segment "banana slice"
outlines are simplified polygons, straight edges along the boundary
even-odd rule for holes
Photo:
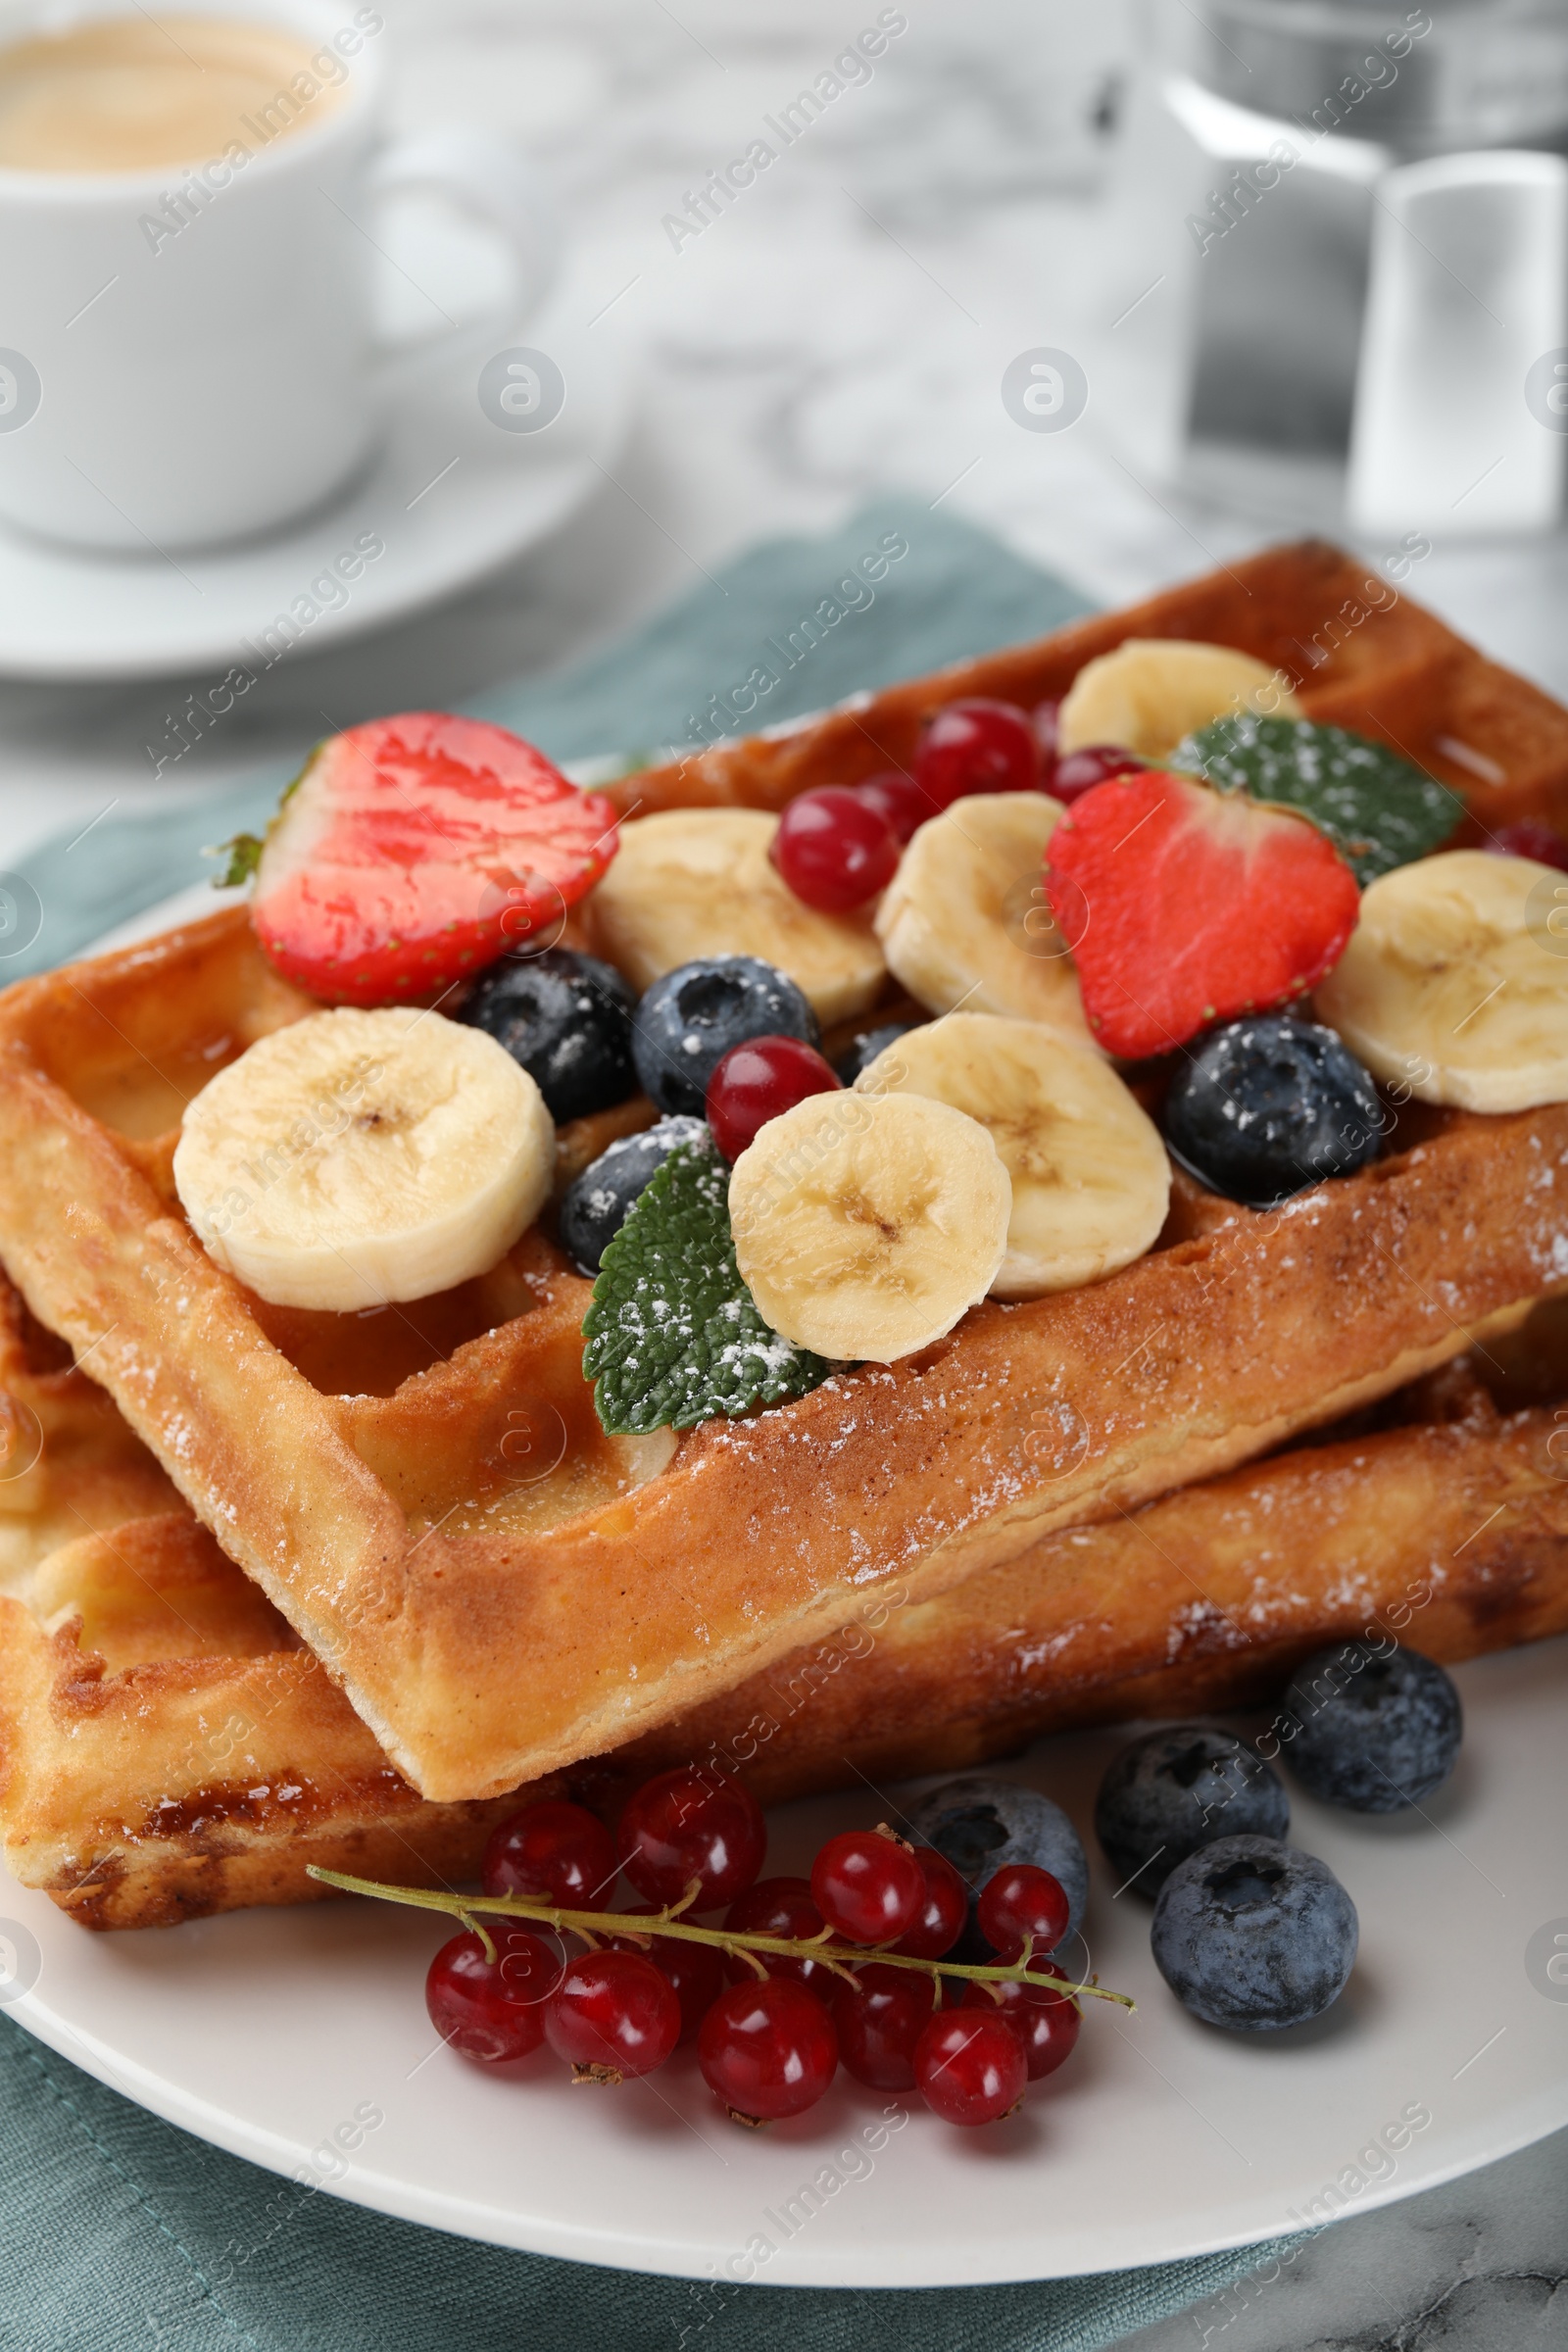
[[[1119,1077],[1101,1058],[1032,1023],[961,1011],[903,1036],[874,1059],[857,1081],[858,1090],[883,1096],[906,1094],[930,1097],[963,1112],[987,1128],[1011,1181],[1011,1205],[1004,1257],[990,1286],[995,1297],[1017,1299],[1081,1287],[1129,1263],[1152,1248],[1166,1218],[1171,1169],[1159,1133]]]
[[[1492,1114],[1568,1100],[1568,876],[1533,860],[1463,849],[1417,860],[1378,877],[1361,896],[1359,921],[1339,963],[1314,993],[1317,1011],[1379,1078],[1427,1102]]]
[[[1217,718],[1247,710],[1287,717],[1303,715],[1282,673],[1234,648],[1189,641],[1130,639],[1082,668],[1062,703],[1058,717],[1058,746],[1062,753],[1097,744],[1117,746],[1155,762],[1165,758],[1184,736]]]
[[[555,1161],[554,1122],[534,1082],[490,1036],[431,1012],[402,1008],[323,1010],[260,1039],[187,1105],[172,1164],[176,1190],[195,1232],[215,1261],[272,1303],[343,1312],[442,1292],[492,1267],[533,1221],[549,1193]]]
[[[1084,1014],[1076,973],[1046,898],[1042,875],[1044,852],[1063,807],[1041,793],[1017,793],[962,798],[916,831],[878,908],[875,925],[889,966],[907,991],[936,1014],[960,1006],[1040,1022],[1097,1051]]]
[[[764,1319],[786,1339],[834,1359],[897,1360],[942,1338],[989,1290],[1005,1250],[1009,1207],[1008,1176],[985,1128],[944,1103],[912,1096],[841,1093],[811,1097],[767,1123],[733,1166],[728,1201],[740,1270]]]
[[[699,957],[736,953],[758,956],[787,973],[804,990],[824,1026],[856,1015],[872,1003],[884,979],[885,963],[867,919],[833,917],[804,905],[788,888],[768,858],[779,819],[761,810],[707,808],[660,812],[621,826],[618,855],[587,904],[598,949],[642,991],[668,970]]]

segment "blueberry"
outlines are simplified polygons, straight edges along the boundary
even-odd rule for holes
[[[947,1783],[925,1795],[913,1809],[908,1826],[916,1842],[932,1845],[952,1862],[971,1887],[971,1902],[998,1869],[1022,1862],[1043,1868],[1057,1879],[1069,1902],[1068,1937],[1078,1930],[1088,1896],[1088,1867],[1082,1844],[1069,1818],[1056,1803],[1030,1788],[1008,1782],[976,1777]]]
[[[564,1122],[618,1103],[635,1091],[637,1081],[631,1058],[631,1024],[635,996],[625,979],[610,965],[592,956],[557,947],[517,960],[505,956],[481,973],[456,1017],[490,1034],[534,1078],[555,1120]]]
[[[1341,1992],[1353,1965],[1358,1941],[1358,1916],[1348,1892],[1323,1861],[1276,1839],[1237,1835],[1197,1850],[1171,1872],[1159,1892],[1152,1925],[1152,1955],[1182,2005],[1208,2024],[1243,2033],[1268,2032],[1303,2023],[1324,2011]]]
[[[1410,1648],[1383,1652],[1365,1642],[1353,1641],[1311,1656],[1298,1668],[1286,1692],[1283,1711],[1294,1730],[1283,1751],[1300,1785],[1322,1802],[1365,1813],[1390,1813],[1419,1800],[1449,1776],[1462,1739],[1462,1710],[1456,1688],[1441,1666]]]
[[[846,1087],[853,1086],[863,1071],[888,1046],[908,1033],[915,1023],[890,1023],[857,1035],[851,1044],[834,1064],[836,1073]]]
[[[662,1119],[656,1127],[616,1141],[575,1178],[562,1200],[558,1230],[563,1245],[585,1273],[597,1274],[606,1248],[661,1165],[677,1146],[707,1138],[705,1122],[685,1116]]]
[[[663,1112],[702,1114],[708,1082],[717,1061],[734,1046],[759,1036],[784,1034],[817,1047],[821,1036],[816,1016],[803,991],[785,973],[757,957],[728,955],[690,962],[665,974],[647,991],[637,1007],[632,1034],[632,1054],[642,1087]]]
[[[1328,1177],[1348,1175],[1376,1156],[1386,1119],[1372,1077],[1327,1027],[1283,1015],[1249,1016],[1222,1026],[1203,1041],[1173,1081],[1164,1105],[1164,1132],[1171,1152],[1203,1185],[1223,1196],[1262,1209]]]
[[[1282,1838],[1289,1829],[1289,1803],[1278,1776],[1251,1747],[1232,1734],[1190,1723],[1153,1732],[1132,1742],[1114,1759],[1102,1779],[1096,1807],[1096,1833],[1118,1878],[1152,1899],[1171,1870],[1193,1852],[1223,1838],[1246,1834]]]

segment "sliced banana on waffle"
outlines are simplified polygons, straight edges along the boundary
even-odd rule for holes
[[[790,891],[768,858],[778,819],[763,811],[732,808],[664,810],[620,826],[618,855],[587,903],[595,945],[641,992],[670,969],[700,957],[739,953],[757,956],[782,970],[803,989],[824,1026],[855,1016],[871,1004],[884,978],[884,959],[867,918],[830,916],[807,906]]]
[[[1184,640],[1131,639],[1082,668],[1060,707],[1057,741],[1062,754],[1096,744],[1126,749],[1152,762],[1163,760],[1186,735],[1221,717],[1251,710],[1288,718],[1303,715],[1282,673],[1235,648]]]
[[[1462,849],[1416,860],[1379,877],[1362,895],[1358,923],[1339,963],[1315,992],[1316,1009],[1380,1080],[1427,1102],[1496,1114],[1568,1099],[1568,875],[1529,859]]]
[[[966,1008],[1040,1022],[1096,1050],[1083,1010],[1077,976],[1044,892],[1044,852],[1062,810],[1061,804],[1041,793],[1014,793],[962,798],[916,831],[878,908],[875,927],[890,968],[912,997],[937,1014]]]
[[[269,1302],[340,1312],[429,1296],[490,1269],[533,1221],[549,1193],[555,1161],[554,1123],[536,1084],[489,1035],[430,1012],[400,1008],[322,1010],[263,1038],[211,1081],[186,1108],[172,1165],[176,1190],[195,1233],[214,1259]]]
[[[858,1089],[876,1095],[913,1094],[943,1102],[987,1127],[1011,1183],[1011,1208],[1004,1255],[990,1287],[997,1298],[1021,1298],[1080,1287],[1128,1264],[1151,1249],[1165,1220],[1170,1187],[1169,1160],[1157,1130],[1118,1076],[1101,1058],[1033,1023],[962,1011],[906,1034],[888,1047],[857,1080]]]
[[[941,1339],[990,1289],[1005,1250],[1010,1202],[1007,1173],[986,1129],[945,1103],[912,1095],[839,1093],[811,1097],[766,1124],[731,1171],[729,1204],[739,1268],[764,1319],[783,1337],[830,1358],[892,1362]]]

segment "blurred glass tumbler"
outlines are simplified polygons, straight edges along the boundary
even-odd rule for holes
[[[436,132],[387,145],[381,140],[384,15],[351,0],[207,0],[197,13],[152,19],[131,0],[92,0],[74,13],[42,3],[5,9],[0,63],[0,516],[46,537],[103,551],[192,550],[273,530],[330,499],[372,456],[398,369],[442,353],[478,359],[538,301],[553,268],[552,233],[534,179],[511,144],[484,132]],[[497,313],[409,344],[378,341],[372,317],[380,208],[391,196],[426,189],[450,200],[506,241],[512,266],[508,300]],[[144,44],[165,38],[187,64],[160,85]]]
[[[1543,528],[1557,516],[1563,474],[1563,428],[1549,410],[1550,365],[1568,354],[1568,0],[1146,0],[1149,23],[1112,170],[1099,360],[1104,411],[1123,443],[1158,478],[1322,514],[1343,502],[1351,525],[1375,533]]]

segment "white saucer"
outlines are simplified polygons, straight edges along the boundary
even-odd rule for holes
[[[1359,1906],[1358,1964],[1342,2001],[1314,2026],[1250,2039],[1212,2033],[1178,2008],[1152,1964],[1148,1905],[1116,1888],[1090,1833],[1096,1787],[1125,1729],[1050,1740],[1002,1771],[1062,1801],[1091,1845],[1088,1949],[1067,1955],[1138,1999],[1135,2016],[1094,2002],[1072,2060],[1008,2123],[969,2134],[941,2124],[914,2099],[864,2092],[842,2075],[819,2109],[762,2133],[727,2125],[684,2051],[661,2075],[612,2092],[583,2092],[545,2057],[490,2075],[441,2048],[422,2008],[422,1973],[450,1924],[416,1912],[353,1902],[230,1914],[157,1933],[92,1936],[0,1871],[0,1952],[9,1965],[8,2013],[28,2031],[134,2101],[217,2145],[363,2206],[477,2239],[613,2267],[779,2285],[916,2287],[1053,2278],[1212,2252],[1386,2204],[1496,2158],[1568,2123],[1568,1992],[1546,1974],[1568,1925],[1560,1794],[1568,1772],[1568,1642],[1557,1640],[1458,1667],[1467,1740],[1452,1782],[1417,1814],[1376,1819],[1323,1809],[1292,1788],[1293,1838],[1330,1863]],[[799,1871],[831,1830],[898,1817],[910,1798],[864,1789],[773,1809],[768,1870]]]
[[[117,557],[57,548],[0,526],[0,676],[127,678],[213,666],[215,686],[235,662],[264,669],[292,632],[292,654],[343,642],[441,599],[542,540],[597,487],[613,457],[629,414],[629,367],[610,323],[588,327],[593,296],[568,269],[544,309],[514,333],[495,340],[547,353],[565,378],[565,405],[542,431],[502,430],[480,407],[476,382],[488,349],[421,376],[411,370],[393,397],[381,454],[370,471],[335,504],[272,538],[214,553]],[[313,597],[311,585],[368,533],[385,546],[351,581]]]

